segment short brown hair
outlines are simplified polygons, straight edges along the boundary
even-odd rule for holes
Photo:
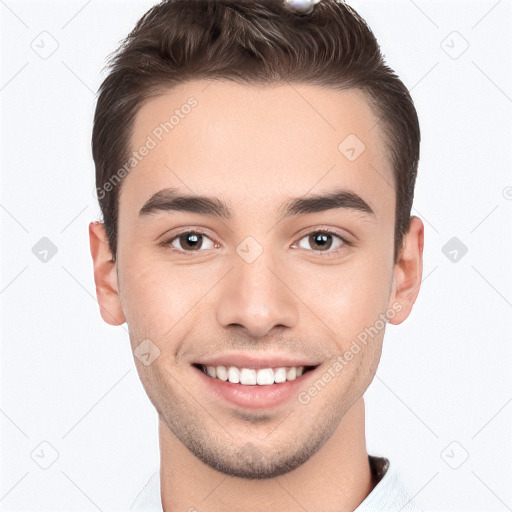
[[[321,0],[310,15],[293,14],[281,0],[165,0],[152,8],[143,16],[110,59],[108,65],[109,73],[100,87],[94,120],[92,148],[96,171],[96,187],[110,248],[115,261],[117,249],[118,199],[122,181],[116,173],[122,164],[129,159],[131,135],[135,118],[144,101],[189,80],[200,79],[222,79],[244,84],[295,82],[342,90],[357,89],[363,92],[379,121],[391,159],[396,193],[396,208],[394,257],[396,262],[409,226],[419,157],[420,131],[417,114],[409,91],[391,68],[386,65],[376,38],[364,20],[349,6],[339,0]]]

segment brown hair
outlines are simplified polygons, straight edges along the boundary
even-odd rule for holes
[[[116,260],[117,242],[118,200],[124,174],[119,172],[121,165],[129,159],[131,135],[136,114],[146,100],[189,80],[198,79],[222,79],[244,84],[296,82],[343,90],[354,88],[363,92],[378,119],[388,148],[393,169],[396,194],[395,249],[394,255],[396,263],[409,224],[419,157],[420,131],[416,110],[408,90],[391,68],[386,65],[375,36],[364,20],[349,6],[338,0],[321,0],[309,15],[293,14],[282,0],[165,0],[148,10],[109,60],[108,75],[100,86],[93,127],[92,149],[96,170],[96,183],[101,210],[112,255]]]

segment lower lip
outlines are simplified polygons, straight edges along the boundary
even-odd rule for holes
[[[300,390],[313,374],[318,370],[319,366],[314,369],[293,380],[271,385],[245,385],[232,383],[208,376],[200,368],[191,367],[197,372],[200,379],[209,390],[226,401],[239,407],[251,409],[266,409],[278,406],[297,396]]]

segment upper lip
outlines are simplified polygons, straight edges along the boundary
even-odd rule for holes
[[[286,356],[271,355],[263,356],[255,356],[257,355],[235,353],[227,354],[218,354],[214,356],[205,358],[194,363],[205,366],[224,366],[228,367],[233,366],[240,368],[251,368],[255,369],[268,368],[291,367],[299,367],[316,366],[320,363],[312,361],[307,358],[301,358]]]

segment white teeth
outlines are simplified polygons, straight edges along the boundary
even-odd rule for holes
[[[255,385],[257,381],[256,376],[256,370],[252,369],[243,368],[240,372],[240,383],[244,385]]]
[[[240,381],[240,371],[235,367],[230,367],[228,371],[228,378],[229,382],[234,383],[239,383]]]
[[[277,383],[281,383],[286,382],[286,368],[282,367],[276,370],[274,374],[274,382]]]
[[[297,371],[295,367],[292,367],[288,369],[287,374],[287,379],[288,381],[292,381],[296,379],[297,373]]]
[[[216,374],[217,378],[223,381],[229,380],[228,379],[228,373],[226,367],[222,366],[218,366],[217,368],[216,366]]]
[[[257,375],[257,384],[260,385],[270,385],[274,384],[275,380],[275,378],[273,370],[269,368],[265,369],[262,369],[258,370]]]
[[[232,366],[228,367],[224,366],[203,366],[203,369],[210,377],[236,384],[239,383],[243,385],[269,385],[281,383],[288,381],[292,381],[304,374],[305,367],[290,367],[268,368],[257,369],[245,368],[239,368]]]

